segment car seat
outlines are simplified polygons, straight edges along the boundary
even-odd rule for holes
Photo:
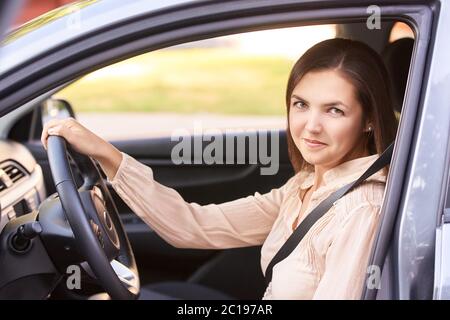
[[[390,78],[389,81],[395,111],[401,112],[410,64],[414,43],[414,39],[410,38],[403,38],[390,43],[386,46],[382,53],[382,57],[388,72]]]

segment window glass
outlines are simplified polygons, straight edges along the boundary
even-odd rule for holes
[[[175,130],[184,129],[190,132],[200,129],[280,129],[286,126],[286,111],[284,94],[289,72],[293,64],[303,52],[316,43],[337,36],[334,24],[259,31],[232,35],[188,43],[144,54],[98,70],[88,75],[61,91],[57,96],[70,102],[79,121],[104,138],[114,140],[168,136]]]

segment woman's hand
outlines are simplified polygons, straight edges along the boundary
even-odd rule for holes
[[[50,135],[55,135],[63,137],[72,147],[76,151],[80,153],[91,157],[97,160],[106,174],[111,180],[114,176],[122,160],[122,155],[120,151],[112,145],[86,128],[73,118],[69,118],[65,119],[54,119],[47,122],[44,126],[41,137],[41,141],[45,149],[47,150],[47,140]]]
[[[49,135],[55,135],[63,137],[73,148],[77,152],[96,158],[101,155],[98,153],[105,149],[107,142],[83,126],[73,118],[68,118],[66,119],[54,119],[47,122],[44,127],[41,137],[41,141],[45,149],[47,149],[47,140]]]

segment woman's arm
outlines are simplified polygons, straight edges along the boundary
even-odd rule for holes
[[[101,148],[98,154],[94,157],[99,163],[106,176],[110,179],[115,176],[123,158],[122,153],[115,147],[109,143],[101,144]]]
[[[165,240],[176,247],[191,248],[228,248],[249,246],[262,244],[270,231],[274,222],[278,215],[287,184],[279,189],[274,189],[269,193],[262,195],[257,192],[252,196],[220,204],[200,205],[194,202],[190,203],[186,202],[177,191],[154,181],[152,169],[141,163],[127,154],[122,152],[123,159],[114,177],[107,177],[118,194],[133,211]]]
[[[213,204],[202,206],[196,203],[186,203],[176,190],[163,186],[154,180],[152,169],[142,164],[125,153],[121,153],[118,149],[80,124],[73,118],[61,120],[51,120],[44,127],[41,138],[44,148],[47,144],[48,135],[58,135],[64,137],[71,145],[75,151],[91,156],[98,161],[115,190],[128,206],[163,238],[174,246],[190,248],[226,248],[248,246],[262,244],[278,215],[286,185],[279,189],[275,189],[264,195],[257,193],[251,196],[217,205]]]

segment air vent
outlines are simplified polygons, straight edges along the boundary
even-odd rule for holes
[[[0,167],[0,192],[6,189],[23,178],[24,178],[26,174],[23,170],[19,168],[19,166],[13,163],[10,162],[6,164],[2,164]]]
[[[25,173],[15,165],[13,164],[9,164],[2,168],[6,173],[14,184],[16,182],[25,176]]]

